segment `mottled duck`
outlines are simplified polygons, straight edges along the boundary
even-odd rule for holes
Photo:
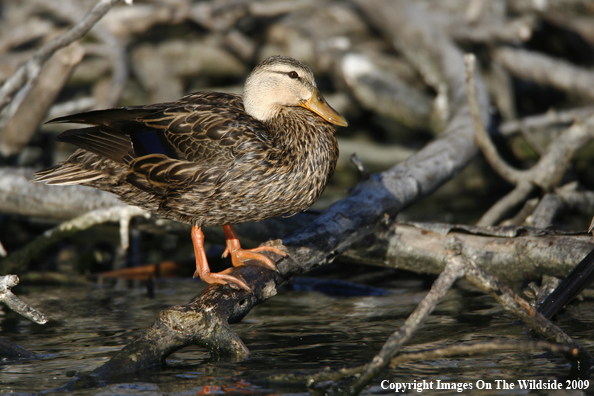
[[[196,256],[196,275],[208,283],[228,284],[235,288],[251,289],[242,277],[232,273],[233,267],[218,273],[211,273],[204,250],[202,226],[223,225],[226,237],[226,249],[223,256],[231,255],[233,266],[242,266],[245,261],[276,270],[275,262],[261,252],[272,251],[284,256],[280,250],[267,246],[243,250],[233,229],[234,224],[259,221],[276,216],[295,214],[308,208],[321,194],[334,170],[338,156],[334,125],[347,126],[347,121],[329,106],[317,89],[313,74],[309,67],[294,59],[283,56],[273,56],[262,61],[247,78],[243,95],[214,92],[199,92],[188,95],[175,102],[92,111],[53,119],[49,122],[85,124],[89,127],[69,130],[59,135],[58,140],[76,145],[80,148],[65,161],[53,167],[36,173],[35,180],[58,185],[80,184],[115,193],[127,204],[139,206],[156,215],[192,225],[192,239]]]

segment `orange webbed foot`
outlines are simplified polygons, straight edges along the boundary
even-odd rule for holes
[[[235,268],[229,268],[217,273],[208,272],[202,273],[197,269],[194,274],[194,278],[199,277],[204,281],[210,284],[216,283],[217,284],[228,285],[235,289],[242,289],[251,292],[252,290],[245,281],[240,275],[234,275],[228,274]]]
[[[245,261],[250,260],[254,260],[254,265],[263,267],[271,270],[278,271],[275,262],[267,256],[258,252],[271,251],[285,258],[285,253],[274,247],[270,246],[263,246],[252,249],[242,249],[236,233],[231,225],[224,225],[223,227],[226,239],[226,248],[222,256],[224,258],[231,254],[232,263],[234,267],[245,265]]]
[[[222,256],[224,258],[231,254],[232,262],[235,267],[245,265],[245,261],[249,260],[253,260],[255,261],[254,265],[263,267],[271,270],[278,271],[275,262],[267,256],[258,252],[269,251],[284,257],[287,255],[278,249],[270,246],[263,246],[252,249],[243,249],[240,247],[231,251],[230,250],[228,245]]]
[[[234,268],[227,269],[218,273],[211,273],[207,260],[204,248],[204,235],[200,227],[194,226],[191,233],[194,248],[196,257],[196,270],[194,274],[194,278],[199,277],[204,281],[210,284],[214,283],[226,285],[236,289],[243,289],[247,291],[251,291],[251,289],[240,275],[231,275],[230,273]]]

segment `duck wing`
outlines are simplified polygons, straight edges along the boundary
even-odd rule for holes
[[[261,145],[267,140],[266,127],[245,113],[240,95],[212,92],[200,92],[188,95],[175,102],[143,106],[134,106],[94,111],[57,118],[50,121],[56,123],[78,123],[90,125],[90,127],[70,130],[60,134],[58,140],[74,144],[87,151],[127,167],[126,181],[143,190],[159,194],[181,183],[198,182],[202,179],[216,177],[233,165],[238,149],[242,151],[250,144]],[[63,178],[74,177],[72,172],[56,169],[39,172],[37,180],[58,184],[69,183]],[[96,179],[101,169],[88,169],[88,160],[84,172],[96,172],[90,176]]]

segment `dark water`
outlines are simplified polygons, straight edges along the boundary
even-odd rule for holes
[[[211,360],[207,352],[197,347],[189,347],[169,356],[166,368],[146,371],[101,387],[76,391],[69,394],[94,395],[296,394],[324,394],[307,388],[303,382],[294,383],[281,377],[286,374],[313,374],[326,367],[337,368],[362,364],[371,359],[391,333],[399,327],[428,291],[427,282],[412,278],[385,282],[384,287],[392,293],[383,296],[333,297],[321,293],[285,290],[264,304],[255,308],[243,321],[232,326],[251,351],[249,358],[241,362]],[[155,298],[148,298],[142,286],[117,289],[105,286],[59,288],[19,287],[15,291],[50,317],[52,321],[44,326],[36,325],[8,311],[0,320],[0,335],[42,356],[39,360],[5,363],[0,366],[0,394],[27,394],[55,389],[67,383],[72,375],[89,372],[105,362],[149,325],[160,310],[168,306],[187,302],[204,287],[202,283],[186,279],[157,281]],[[384,379],[391,382],[436,381],[476,384],[477,379],[492,384],[494,389],[488,392],[466,391],[461,394],[527,394],[518,390],[496,390],[496,380],[515,382],[520,379],[565,380],[571,376],[571,366],[563,357],[539,352],[529,353],[502,353],[410,363],[382,373],[363,394],[394,394],[380,386]],[[501,310],[491,297],[460,287],[453,289],[404,350],[439,347],[454,343],[498,339],[524,340],[523,327],[511,324],[515,318]],[[560,326],[589,350],[593,351],[594,310],[591,301],[570,307],[559,319]],[[457,394],[452,390],[427,390],[421,394]]]

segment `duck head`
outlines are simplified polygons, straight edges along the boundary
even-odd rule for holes
[[[260,121],[265,122],[277,116],[283,107],[301,106],[315,113],[330,123],[344,127],[348,126],[348,122],[328,104],[318,90],[311,69],[306,65],[292,58],[284,56],[273,56],[261,61],[247,78],[243,94],[244,105],[247,113]]]

